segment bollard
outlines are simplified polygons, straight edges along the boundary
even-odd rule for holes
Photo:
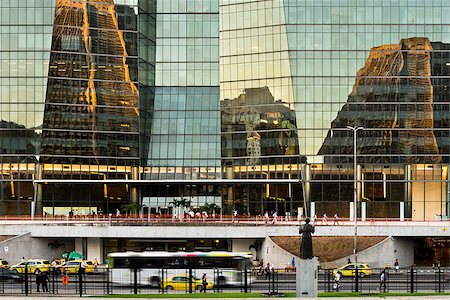
[[[136,267],[132,270],[134,271],[133,288],[133,293],[136,294],[138,293],[138,279],[137,272],[138,274],[138,270]]]
[[[28,279],[28,263],[26,263],[25,266],[25,273],[24,271],[25,275],[24,273],[25,277],[25,295],[28,296],[28,282],[29,284]]]
[[[54,266],[52,269],[52,294],[55,294],[55,276],[56,270]]]
[[[82,269],[80,266],[78,274],[79,276],[79,291],[80,297],[82,297],[83,291],[83,287],[82,278],[83,280],[82,273]]]
[[[247,275],[248,269],[247,271],[247,266],[245,266],[244,271],[244,293],[248,293],[248,284]]]
[[[192,268],[189,268],[189,293],[192,294]]]
[[[439,265],[438,272],[438,293],[441,293],[441,269]]]

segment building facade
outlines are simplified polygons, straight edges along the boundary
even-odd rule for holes
[[[170,214],[178,210],[206,210],[225,215],[237,210],[239,214],[260,215],[277,211],[279,215],[327,215],[352,216],[355,181],[359,216],[366,218],[386,218],[422,220],[447,219],[450,208],[448,177],[450,100],[450,34],[446,29],[450,3],[439,0],[300,0],[184,0],[36,0],[0,1],[0,215],[54,215],[104,213],[135,209],[148,213]]]

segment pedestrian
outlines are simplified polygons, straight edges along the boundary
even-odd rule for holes
[[[341,273],[339,272],[337,272],[334,277],[333,291],[334,289],[337,292],[339,292],[341,276]]]
[[[349,257],[347,263],[350,264],[351,264],[351,259]]]
[[[399,271],[399,264],[398,259],[396,259],[394,265],[396,272]]]
[[[277,212],[275,211],[272,215],[273,218],[272,223],[273,224],[277,224]]]
[[[385,270],[382,270],[380,276],[380,292],[385,292],[386,290],[386,274]]]
[[[116,217],[120,217],[121,213],[119,209],[116,209]]]
[[[69,278],[67,274],[67,271],[64,271],[62,275],[62,282],[63,286],[67,286],[69,282]]]
[[[339,218],[337,213],[335,213],[334,216],[334,221],[333,225],[339,225]]]
[[[264,269],[265,275],[265,279],[269,279],[270,281],[271,277],[271,273],[270,275],[271,269],[270,263],[267,263],[266,267]]]
[[[314,216],[313,216],[311,221],[312,221],[313,226],[316,226],[317,224],[317,216],[315,213]]]
[[[40,292],[40,287],[42,283],[42,275],[41,275],[42,273],[39,269],[36,274],[36,278],[37,292]]]
[[[203,273],[202,278],[202,290],[205,294],[206,292],[207,287],[208,283],[207,281],[207,277],[206,273]]]
[[[264,216],[265,224],[268,224],[269,220],[269,215],[267,211],[264,213]]]
[[[321,225],[328,225],[327,219],[327,215],[328,214],[324,213],[322,218]]]
[[[84,258],[83,258],[80,264],[79,268],[78,272],[79,270],[79,274],[85,274],[86,265],[85,262]]]
[[[99,272],[98,271],[98,267],[99,263],[96,257],[93,262],[94,270],[95,273]]]
[[[48,285],[48,277],[47,272],[43,272],[41,273],[41,277],[42,291],[45,292],[49,292]]]

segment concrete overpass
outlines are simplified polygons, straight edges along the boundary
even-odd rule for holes
[[[267,225],[263,223],[245,222],[235,223],[219,222],[194,222],[190,223],[182,222],[167,223],[128,222],[124,221],[5,221],[0,221],[0,235],[19,235],[27,233],[34,238],[122,238],[200,238],[261,239],[270,236],[298,236],[298,222],[281,222],[276,225]],[[378,221],[373,223],[367,222],[358,222],[358,235],[363,236],[425,237],[450,237],[450,221],[422,222],[414,222]],[[315,236],[354,236],[354,222],[341,222],[340,226],[324,225],[316,225]]]
[[[243,221],[237,223],[220,221],[212,222],[148,222],[123,218],[123,219],[101,221],[43,220],[34,221],[16,220],[6,220],[0,221],[0,235],[16,237],[0,243],[0,257],[13,263],[19,261],[22,256],[29,258],[46,258],[51,259],[60,256],[62,252],[74,250],[86,254],[89,259],[99,258],[100,260],[105,256],[103,243],[105,239],[163,240],[212,239],[224,239],[232,241],[232,251],[249,251],[249,246],[257,240],[262,242],[260,257],[283,266],[287,257],[293,256],[272,243],[270,237],[281,236],[298,236],[298,223],[293,221],[280,222],[274,225],[267,225],[263,222]],[[450,234],[450,221],[419,222],[405,221],[378,221],[372,222],[358,222],[358,236],[373,236],[390,237],[381,245],[362,255],[366,255],[364,261],[371,262],[374,267],[377,261],[393,261],[400,256],[406,258],[402,261],[402,266],[414,264],[414,247],[413,238],[420,237],[448,238]],[[339,226],[327,225],[317,225],[315,236],[355,236],[354,222],[344,221]],[[53,249],[51,245],[56,243],[65,246]],[[337,264],[342,264],[347,261],[343,259]]]

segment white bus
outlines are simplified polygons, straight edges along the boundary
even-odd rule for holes
[[[132,282],[131,270],[138,269],[140,273],[139,280],[139,285],[148,285],[154,287],[159,287],[163,279],[182,274],[187,274],[188,270],[190,269],[194,277],[201,278],[203,273],[207,273],[208,278],[216,284],[220,286],[234,286],[243,284],[243,276],[245,268],[250,268],[252,257],[251,253],[235,252],[221,252],[217,251],[209,252],[163,252],[155,251],[133,252],[117,252],[108,254],[109,266],[112,270],[112,281],[115,282],[127,283]],[[250,278],[251,271],[249,269],[247,278]]]

